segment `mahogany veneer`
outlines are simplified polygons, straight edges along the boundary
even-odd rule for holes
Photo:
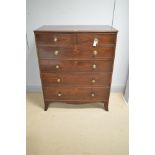
[[[103,102],[105,110],[108,111],[109,98],[113,68],[115,53],[116,42],[117,34],[117,30],[110,26],[42,26],[42,27],[34,31],[38,56],[39,67],[43,93],[45,106],[45,110],[47,110],[49,103],[54,102],[79,103],[88,103]]]

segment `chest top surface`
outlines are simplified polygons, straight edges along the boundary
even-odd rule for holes
[[[111,26],[105,25],[45,25],[43,26],[42,26],[34,31],[35,32],[113,32],[117,33],[119,31],[117,30]]]

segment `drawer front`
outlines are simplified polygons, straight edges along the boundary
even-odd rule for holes
[[[108,58],[113,58],[114,56],[114,51],[115,51],[114,47],[102,47],[98,48],[78,46],[72,47],[60,47],[40,46],[38,49],[39,53],[39,57],[42,59],[76,59],[92,59],[97,58],[95,59]]]
[[[96,38],[97,42],[96,47],[98,46],[115,45],[116,41],[116,34],[114,33],[81,33],[77,34],[78,38],[77,36],[78,40],[78,44],[83,45],[88,45],[92,47],[93,47],[93,44]]]
[[[43,88],[45,99],[46,101],[50,100],[51,101],[66,101],[70,100],[70,101],[74,100],[76,101],[80,100],[85,101],[107,101],[109,97],[110,88],[104,88],[100,87],[96,88],[87,88],[77,87],[79,88],[71,87],[45,87]]]
[[[45,32],[41,33],[37,33],[36,36],[36,40],[38,45],[51,45],[55,46],[57,45],[61,46],[66,45],[73,45],[75,43],[75,39],[76,39],[75,35],[70,33],[55,33],[51,32],[53,33],[49,32],[47,33]]]
[[[56,60],[45,60],[41,59],[40,62],[40,68],[42,72],[54,72],[58,73],[65,72],[112,72],[113,62],[113,60],[95,60],[63,60],[62,61]]]
[[[69,86],[70,85],[79,86],[77,85],[86,86],[97,86],[110,87],[111,79],[111,73],[98,73],[94,75],[91,73],[74,73],[70,74],[66,73],[62,74],[48,73],[44,73],[42,74],[41,74],[43,86],[46,87],[55,85],[56,86],[60,86],[65,85]]]

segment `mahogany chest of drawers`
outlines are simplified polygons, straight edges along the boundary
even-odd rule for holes
[[[42,26],[42,27],[34,31],[38,57],[39,66],[40,70],[40,75],[42,86],[45,108],[47,111],[49,103],[55,102],[76,103],[87,103],[104,102],[104,109],[108,111],[109,98],[112,76],[115,53],[116,40],[117,36],[117,30],[109,26]]]

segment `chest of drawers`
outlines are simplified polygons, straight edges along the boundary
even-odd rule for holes
[[[112,76],[115,53],[116,40],[117,36],[117,30],[109,26],[43,26],[38,29],[34,31],[36,43],[41,80],[44,100],[45,108],[47,111],[49,103],[55,102],[76,103],[87,103],[104,102],[104,109],[108,111],[109,98]]]

